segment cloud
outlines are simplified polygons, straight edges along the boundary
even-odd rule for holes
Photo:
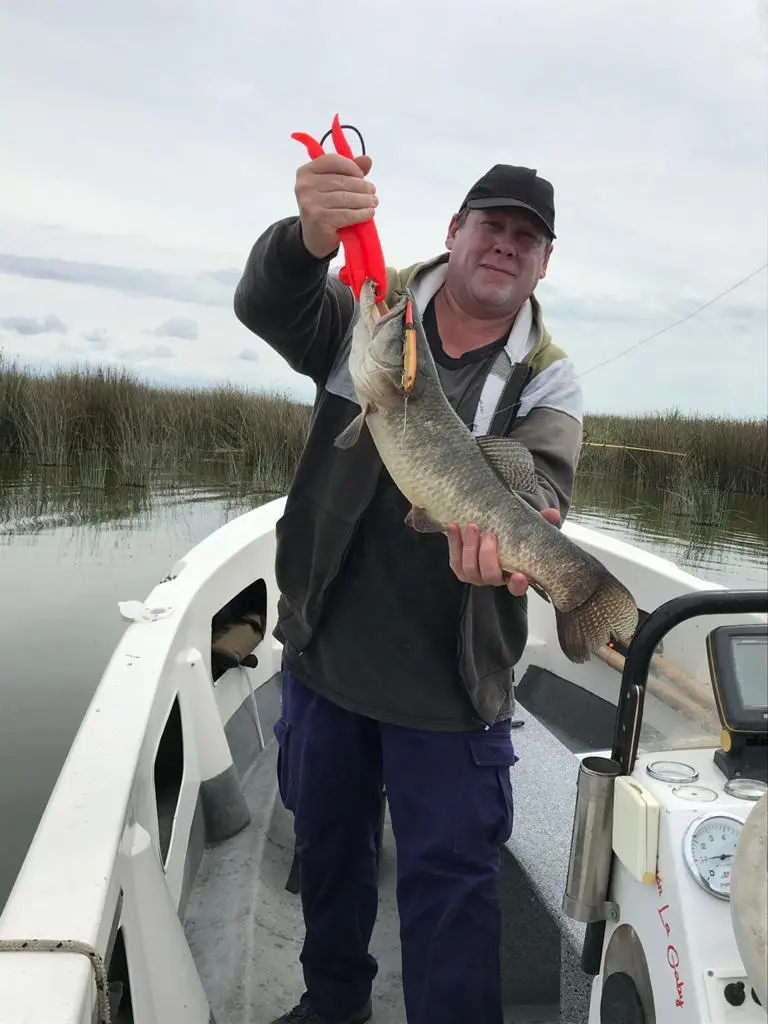
[[[188,4],[181,20],[173,4],[139,0],[129,5],[42,1],[3,7],[0,94],[15,98],[0,109],[4,183],[0,195],[0,308],[4,317],[43,317],[53,308],[78,336],[98,323],[105,334],[87,344],[86,358],[142,360],[141,372],[241,380],[254,385],[273,379],[293,393],[311,395],[314,387],[234,319],[233,292],[255,239],[278,219],[296,213],[295,173],[308,156],[289,134],[304,129],[320,139],[336,113],[362,130],[380,200],[376,218],[388,263],[399,268],[442,251],[449,218],[469,186],[485,169],[502,160],[536,167],[555,184],[558,238],[547,278],[539,287],[546,325],[582,372],[688,314],[766,261],[768,137],[754,126],[768,123],[768,42],[765,0],[728,5],[719,0],[652,0],[629,8],[592,0],[510,5],[504,0],[479,0],[477,14],[490,28],[479,45],[468,46],[462,6],[443,5],[439,20],[428,0],[409,2],[408,29],[420,52],[406,76],[370,75],[363,94],[348,54],[365,37],[367,67],[386,68],[402,49],[402,24],[391,18],[371,33],[369,10],[353,0],[337,0],[331,34],[324,5],[293,0],[278,5],[230,4]],[[761,415],[766,407],[766,273],[709,308],[584,378],[587,408],[628,411],[676,406]],[[192,312],[199,339],[182,338],[177,359],[153,356],[151,327]],[[6,330],[2,344],[42,361],[55,353],[59,336]],[[286,81],[283,65],[287,46],[303,69],[300,77]],[[546,59],[524,40],[546,40]],[[88,124],[72,147],[72,124]],[[525,83],[520,88],[495,89],[495,81]]]
[[[260,357],[256,349],[249,347],[245,347],[239,352],[238,358],[241,360],[253,362],[258,362]]]
[[[67,334],[68,328],[57,315],[50,314],[42,318],[23,316],[11,316],[0,319],[0,327],[20,335],[30,336],[50,333]]]
[[[200,272],[196,274],[174,274],[148,269],[77,261],[60,258],[46,258],[5,253],[0,253],[0,273],[36,279],[87,285],[124,292],[132,295],[164,298],[189,303],[218,306],[231,306],[233,289],[226,285],[228,271]]]
[[[148,353],[150,357],[157,358],[175,358],[176,354],[168,345],[160,344],[153,347]]]
[[[242,275],[242,271],[234,268],[227,268],[220,270],[206,271],[207,277],[218,282],[233,292],[239,281]]]
[[[640,330],[671,325],[704,312],[699,308],[703,305],[695,296],[671,298],[660,289],[646,295],[642,303],[638,303],[635,297],[610,294],[579,295],[542,283],[536,293],[544,308],[546,319],[573,323],[599,325],[610,323],[618,324],[630,321]],[[725,297],[706,310],[707,316],[733,326],[747,324],[753,326],[765,318],[764,303],[733,300]]]
[[[151,333],[158,337],[170,337],[193,341],[197,339],[199,335],[198,323],[194,320],[189,318],[177,316],[169,318],[155,328]]]
[[[159,344],[154,346],[142,346],[122,349],[119,353],[120,357],[130,361],[157,358],[162,359],[175,358],[176,354],[167,344]]]
[[[83,338],[90,343],[92,351],[104,351],[111,344],[112,340],[108,332],[105,328],[95,328],[89,331],[83,332]]]

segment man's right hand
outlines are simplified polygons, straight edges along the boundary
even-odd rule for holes
[[[316,258],[325,259],[339,246],[338,228],[365,222],[371,218],[378,203],[374,185],[365,179],[373,164],[369,156],[358,156],[352,160],[329,152],[299,167],[294,191],[298,203],[302,235],[305,247]]]

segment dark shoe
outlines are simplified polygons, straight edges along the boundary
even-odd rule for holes
[[[363,1008],[342,1020],[332,1020],[319,1014],[311,1006],[304,996],[300,1003],[287,1013],[272,1021],[272,1024],[364,1024],[372,1017],[372,1004],[370,998]]]

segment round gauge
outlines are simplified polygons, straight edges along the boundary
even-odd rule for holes
[[[677,784],[690,783],[696,781],[699,776],[698,771],[691,766],[682,762],[672,761],[656,761],[646,766],[647,774],[658,781]]]
[[[732,796],[742,799],[752,801],[758,801],[768,789],[768,786],[763,781],[746,778],[734,778],[727,781],[724,786],[725,792]]]
[[[718,796],[717,792],[707,787],[696,785],[687,785],[675,786],[672,791],[674,795],[683,800],[694,802],[712,802],[717,800]]]
[[[743,824],[742,820],[730,815],[711,813],[694,820],[686,831],[684,839],[684,853],[687,865],[697,884],[710,894],[724,900],[730,899],[731,873],[737,846]]]

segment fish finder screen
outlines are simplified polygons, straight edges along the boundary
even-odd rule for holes
[[[732,649],[736,678],[744,709],[763,709],[768,707],[768,637],[734,637],[732,641]]]

